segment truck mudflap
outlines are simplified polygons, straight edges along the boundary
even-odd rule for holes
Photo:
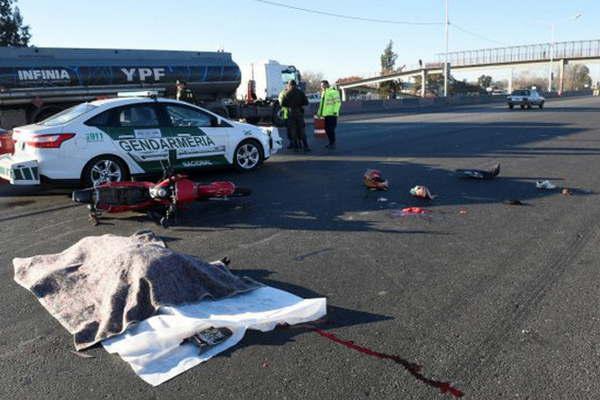
[[[40,178],[38,164],[38,160],[22,160],[16,159],[11,155],[5,154],[0,156],[0,179],[4,179],[10,182],[10,184],[17,185],[40,185]]]

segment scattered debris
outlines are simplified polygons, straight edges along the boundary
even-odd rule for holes
[[[75,355],[81,358],[86,359],[91,359],[96,357],[94,356],[80,351],[76,351],[72,350],[70,352]]]
[[[432,195],[429,189],[425,186],[422,186],[418,185],[410,189],[410,194],[414,197],[422,198],[431,200],[438,196]]]
[[[219,344],[223,342],[229,338],[233,335],[233,331],[225,327],[218,328],[210,327],[188,338],[184,339],[183,343],[190,343],[197,347],[200,355],[206,351],[210,348]]]
[[[536,184],[536,188],[538,189],[549,190],[553,190],[557,188],[557,186],[552,183],[548,180],[543,180],[545,181],[537,181]]]
[[[379,197],[377,200],[377,202],[388,202],[388,199],[384,197]]]
[[[486,170],[480,169],[457,169],[455,172],[459,178],[468,179],[486,179],[484,180],[492,179],[499,175],[500,171],[500,164],[496,163],[492,168]]]
[[[459,214],[467,214],[468,212],[468,211],[464,209],[460,209],[459,212]]]
[[[381,172],[378,170],[372,169],[368,169],[364,174],[363,178],[363,182],[369,191],[370,190],[387,191],[389,188],[389,184],[387,180],[383,179]]]
[[[392,211],[392,216],[395,217],[402,217],[414,215],[421,215],[429,213],[432,211],[418,207],[408,207],[406,208]]]
[[[270,367],[270,363],[269,365],[268,361],[265,360],[261,365],[262,368],[268,368]]]
[[[510,199],[505,201],[504,200],[504,204],[515,206],[525,206],[526,204],[517,199]]]
[[[572,195],[572,191],[571,190],[567,188],[563,188],[561,192],[562,196],[563,195],[569,196]]]

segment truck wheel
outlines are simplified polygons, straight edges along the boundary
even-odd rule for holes
[[[528,110],[532,108],[532,107],[531,103],[527,102],[529,103],[526,103],[526,109],[528,109]]]
[[[512,104],[508,104],[509,109],[511,109],[511,111],[514,107],[514,105]]]
[[[120,182],[129,180],[130,176],[129,170],[123,160],[115,156],[109,155],[103,155],[94,158],[87,163],[83,170],[81,180],[85,187],[94,187],[107,182]]]
[[[229,117],[229,113],[226,107],[216,107],[209,110],[216,114],[220,116],[228,119]]]
[[[539,104],[539,108],[542,109],[544,108],[544,101],[543,101]]]
[[[245,118],[246,122],[250,124],[255,125],[259,123],[260,121],[260,117],[249,117]]]
[[[255,169],[263,162],[264,158],[263,150],[261,144],[255,140],[243,140],[237,147],[233,156],[233,163],[236,169],[240,171],[250,171]]]
[[[37,123],[42,121],[48,118],[53,115],[58,113],[64,110],[66,108],[55,106],[51,106],[47,107],[43,107],[36,111],[33,115],[31,121],[33,123]]]
[[[524,103],[523,105],[522,103],[520,106],[521,109],[524,109],[525,107]]]

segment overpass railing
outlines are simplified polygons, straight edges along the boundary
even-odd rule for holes
[[[491,64],[498,64],[518,62],[539,61],[549,60],[552,53],[554,59],[600,58],[600,40],[584,40],[580,41],[558,42],[553,44],[547,43],[495,48],[480,49],[454,52],[448,53],[448,62],[453,66],[461,66]],[[439,63],[443,62],[445,58],[445,54],[441,52],[438,56]]]

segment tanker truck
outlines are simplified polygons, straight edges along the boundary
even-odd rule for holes
[[[8,129],[17,126],[40,121],[71,106],[86,101],[115,96],[120,92],[131,90],[150,89],[159,91],[163,96],[174,97],[176,93],[176,82],[181,79],[187,83],[187,88],[193,91],[198,104],[214,112],[233,119],[243,119],[251,123],[263,122],[280,125],[278,102],[272,99],[255,101],[251,92],[253,83],[248,81],[247,91],[250,95],[239,101],[235,96],[241,81],[241,71],[228,52],[218,52],[105,49],[72,49],[68,48],[2,47],[0,51],[0,128]],[[287,65],[281,72],[280,80],[290,78],[290,72],[297,73],[294,77],[299,80],[299,72]]]

